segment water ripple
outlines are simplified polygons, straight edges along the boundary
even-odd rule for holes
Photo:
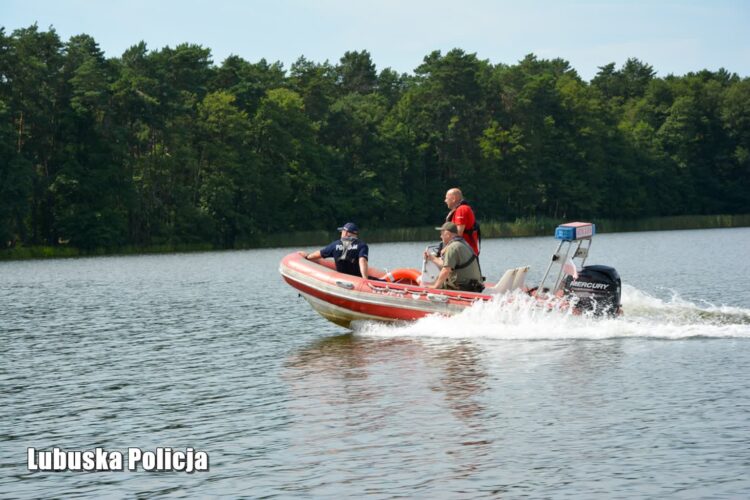
[[[750,490],[747,426],[750,409],[748,309],[742,302],[712,298],[714,304],[629,285],[625,293],[626,316],[618,321],[526,315],[522,312],[480,310],[453,319],[433,318],[407,326],[367,326],[351,335],[319,318],[277,275],[277,264],[286,249],[163,256],[121,257],[0,264],[4,282],[0,297],[0,490],[11,497],[198,497],[207,496],[256,497],[572,497],[576,498],[745,497]],[[25,467],[27,446],[48,450],[55,446],[68,450],[191,447],[209,452],[211,469],[209,473],[31,473]],[[655,273],[641,263],[617,266],[623,276],[651,276]],[[501,243],[507,246],[537,245],[533,239]],[[373,249],[411,250],[411,246],[379,246]]]

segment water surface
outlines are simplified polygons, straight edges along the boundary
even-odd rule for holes
[[[10,497],[89,496],[341,496],[651,498],[664,496],[741,498],[750,495],[748,429],[750,422],[750,267],[747,262],[750,228],[598,235],[588,262],[615,266],[625,281],[623,319],[600,320],[539,313],[523,306],[500,308],[490,303],[453,318],[430,318],[405,326],[362,325],[352,334],[320,318],[277,274],[278,261],[292,249],[0,263],[0,423],[0,490]],[[67,450],[190,447],[209,452],[211,471],[193,474],[158,472],[29,472],[26,468],[26,447],[50,450],[56,446]],[[556,242],[551,237],[484,241],[482,252],[484,273],[496,279],[506,267],[532,264],[529,282],[540,279]],[[371,264],[381,267],[417,266],[423,243],[371,244]]]

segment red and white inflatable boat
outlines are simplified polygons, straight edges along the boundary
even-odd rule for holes
[[[279,271],[285,281],[294,288],[325,318],[349,329],[353,321],[412,321],[431,314],[454,315],[477,302],[485,302],[514,290],[521,290],[537,298],[540,306],[550,308],[573,308],[574,313],[591,310],[596,314],[620,314],[620,279],[615,269],[604,266],[583,266],[594,234],[594,225],[587,223],[569,223],[558,227],[555,236],[560,242],[544,277],[538,287],[527,288],[524,283],[528,267],[509,269],[497,284],[487,283],[483,293],[425,288],[420,283],[429,282],[427,273],[414,269],[399,269],[388,273],[370,266],[368,279],[337,272],[331,260],[308,261],[298,252],[288,254],[281,261]],[[552,270],[556,264],[559,269],[553,286],[545,287],[545,280],[554,278]],[[581,259],[580,270],[573,263],[573,259]]]

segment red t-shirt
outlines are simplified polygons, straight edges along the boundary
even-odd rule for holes
[[[479,255],[478,236],[476,232],[468,232],[475,226],[475,216],[470,206],[464,204],[459,206],[453,213],[450,221],[458,225],[465,225],[463,237],[474,251],[476,255]]]

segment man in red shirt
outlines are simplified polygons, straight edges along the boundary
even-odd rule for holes
[[[453,222],[458,227],[458,235],[463,237],[478,257],[480,252],[479,247],[479,240],[478,227],[476,223],[476,219],[472,209],[463,198],[462,192],[457,188],[452,188],[447,191],[445,198],[445,202],[450,211],[445,220],[447,222]]]

